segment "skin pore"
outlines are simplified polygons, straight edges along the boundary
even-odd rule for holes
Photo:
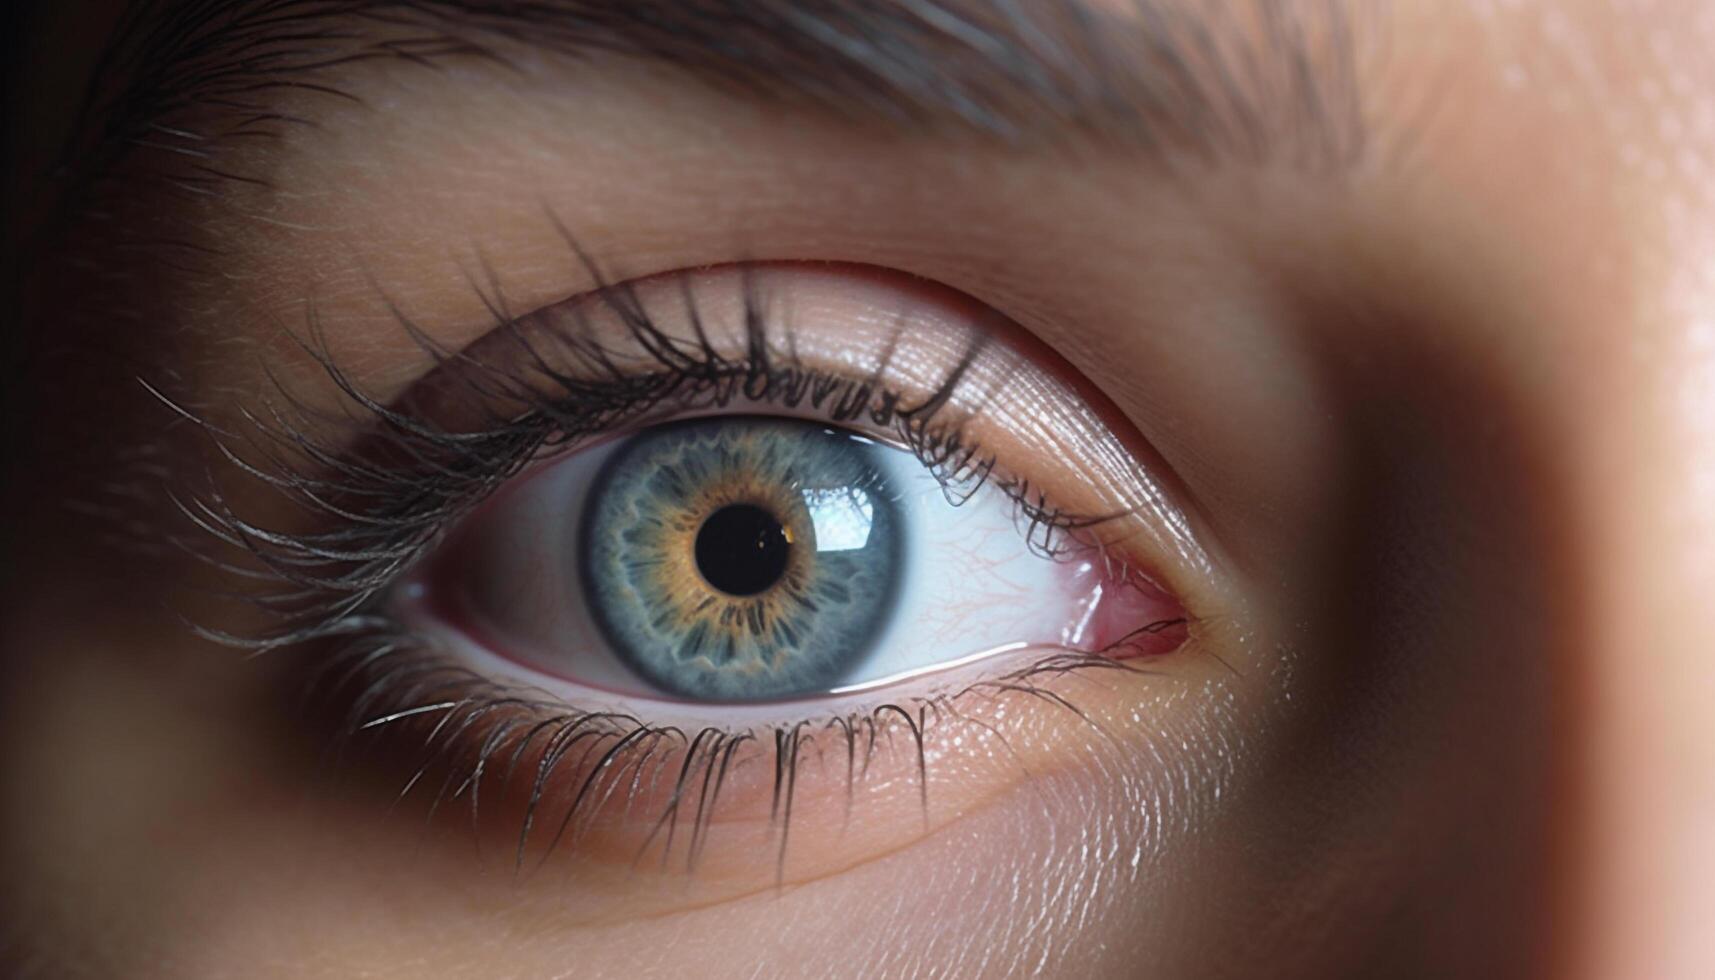
[[[792,59],[752,35],[729,61],[770,66],[765,78],[699,62],[696,32],[603,48],[429,3],[402,19],[319,10],[309,22],[333,55],[256,94],[271,122],[185,164],[186,134],[239,131],[227,105],[196,103],[110,158],[101,139],[74,142],[90,159],[39,193],[56,198],[21,298],[32,339],[7,501],[15,517],[0,633],[4,791],[0,793],[0,960],[27,976],[1703,976],[1715,961],[1704,913],[1715,904],[1715,669],[1705,656],[1715,620],[1715,89],[1715,21],[1699,3],[1289,3],[1287,23],[1178,5],[1088,4],[1115,44],[1103,50],[1052,14],[1022,35],[984,3],[915,5],[936,73],[837,57]],[[496,329],[495,299],[517,316],[618,281],[770,262],[807,265],[801,309],[866,309],[882,293],[995,312],[1081,377],[1185,525],[1124,543],[1196,616],[1192,642],[1142,671],[1054,679],[1082,720],[1043,700],[1009,704],[1002,742],[935,736],[921,809],[908,750],[885,756],[846,823],[836,777],[808,777],[789,858],[776,863],[765,779],[701,877],[558,850],[536,873],[516,874],[504,842],[400,793],[416,758],[397,741],[331,764],[324,749],[343,707],[304,702],[300,651],[250,657],[200,640],[184,625],[234,614],[188,586],[234,587],[170,546],[174,492],[205,471],[254,509],[270,505],[137,378],[218,426],[235,425],[278,383],[310,410],[339,414],[351,404],[302,338],[309,322],[344,377],[391,404],[437,367],[425,345],[461,352]],[[1200,101],[1142,54],[1161,27],[1183,42],[1205,18],[1221,49],[1259,73]],[[1101,468],[1085,440],[1051,453],[1022,435],[1015,465],[1072,496]],[[971,67],[986,58],[1012,72],[1018,94]],[[105,28],[66,60],[93,66]],[[69,106],[86,81],[44,81]]]

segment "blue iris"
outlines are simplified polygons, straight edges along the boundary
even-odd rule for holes
[[[902,566],[904,521],[879,454],[896,451],[826,426],[787,419],[731,416],[666,424],[643,431],[614,453],[596,479],[582,521],[581,575],[591,613],[616,654],[647,681],[668,694],[703,701],[759,701],[826,692],[863,662],[892,612]]]

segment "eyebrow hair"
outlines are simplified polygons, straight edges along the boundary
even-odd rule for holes
[[[1365,142],[1355,52],[1363,26],[1345,0],[1247,0],[1243,3],[1186,5],[1182,0],[1133,0],[1096,7],[1094,0],[140,0],[129,8],[95,73],[65,170],[93,178],[140,154],[156,161],[143,170],[185,191],[206,192],[220,180],[256,180],[224,165],[223,148],[312,120],[284,113],[273,103],[281,92],[314,93],[332,99],[357,99],[339,87],[340,72],[361,61],[395,60],[432,68],[454,58],[477,58],[517,67],[515,52],[536,51],[580,59],[602,54],[646,60],[752,97],[808,108],[857,124],[881,123],[911,133],[958,129],[1011,146],[1080,140],[1152,158],[1259,164],[1284,157],[1298,167],[1339,171],[1360,157]]]

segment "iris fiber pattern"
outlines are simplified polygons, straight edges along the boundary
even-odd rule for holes
[[[902,512],[878,454],[901,452],[825,425],[780,418],[729,416],[665,424],[642,431],[613,455],[597,477],[582,520],[581,577],[596,622],[619,657],[645,680],[668,695],[700,701],[762,701],[826,692],[861,665],[890,618],[900,584],[905,545]]]

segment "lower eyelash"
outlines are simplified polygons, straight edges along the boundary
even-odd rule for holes
[[[821,758],[827,738],[845,769],[847,815],[876,755],[902,738],[915,757],[919,807],[928,822],[930,765],[924,746],[931,724],[976,725],[1012,752],[1002,731],[959,710],[959,702],[974,696],[1036,698],[1068,712],[1106,739],[1114,738],[1070,699],[1041,681],[1093,671],[1149,672],[1100,653],[1055,652],[1013,671],[956,688],[787,723],[747,727],[705,726],[697,730],[652,723],[628,713],[574,709],[549,696],[505,685],[439,656],[403,625],[375,623],[370,634],[351,639],[322,664],[310,688],[313,696],[348,705],[334,748],[341,753],[360,737],[399,734],[421,756],[395,798],[428,795],[427,819],[462,799],[467,802],[473,832],[481,825],[483,798],[530,788],[511,857],[516,872],[539,867],[562,846],[576,847],[594,816],[619,793],[621,811],[630,815],[646,781],[653,790],[664,775],[673,784],[660,811],[642,814],[640,826],[651,828],[632,861],[638,866],[658,844],[661,868],[675,861],[694,874],[732,767],[759,761],[738,756],[746,745],[759,748],[773,768],[770,825],[774,829],[776,878],[784,876],[798,773],[814,750]],[[549,805],[574,784],[571,804],[556,811]]]

